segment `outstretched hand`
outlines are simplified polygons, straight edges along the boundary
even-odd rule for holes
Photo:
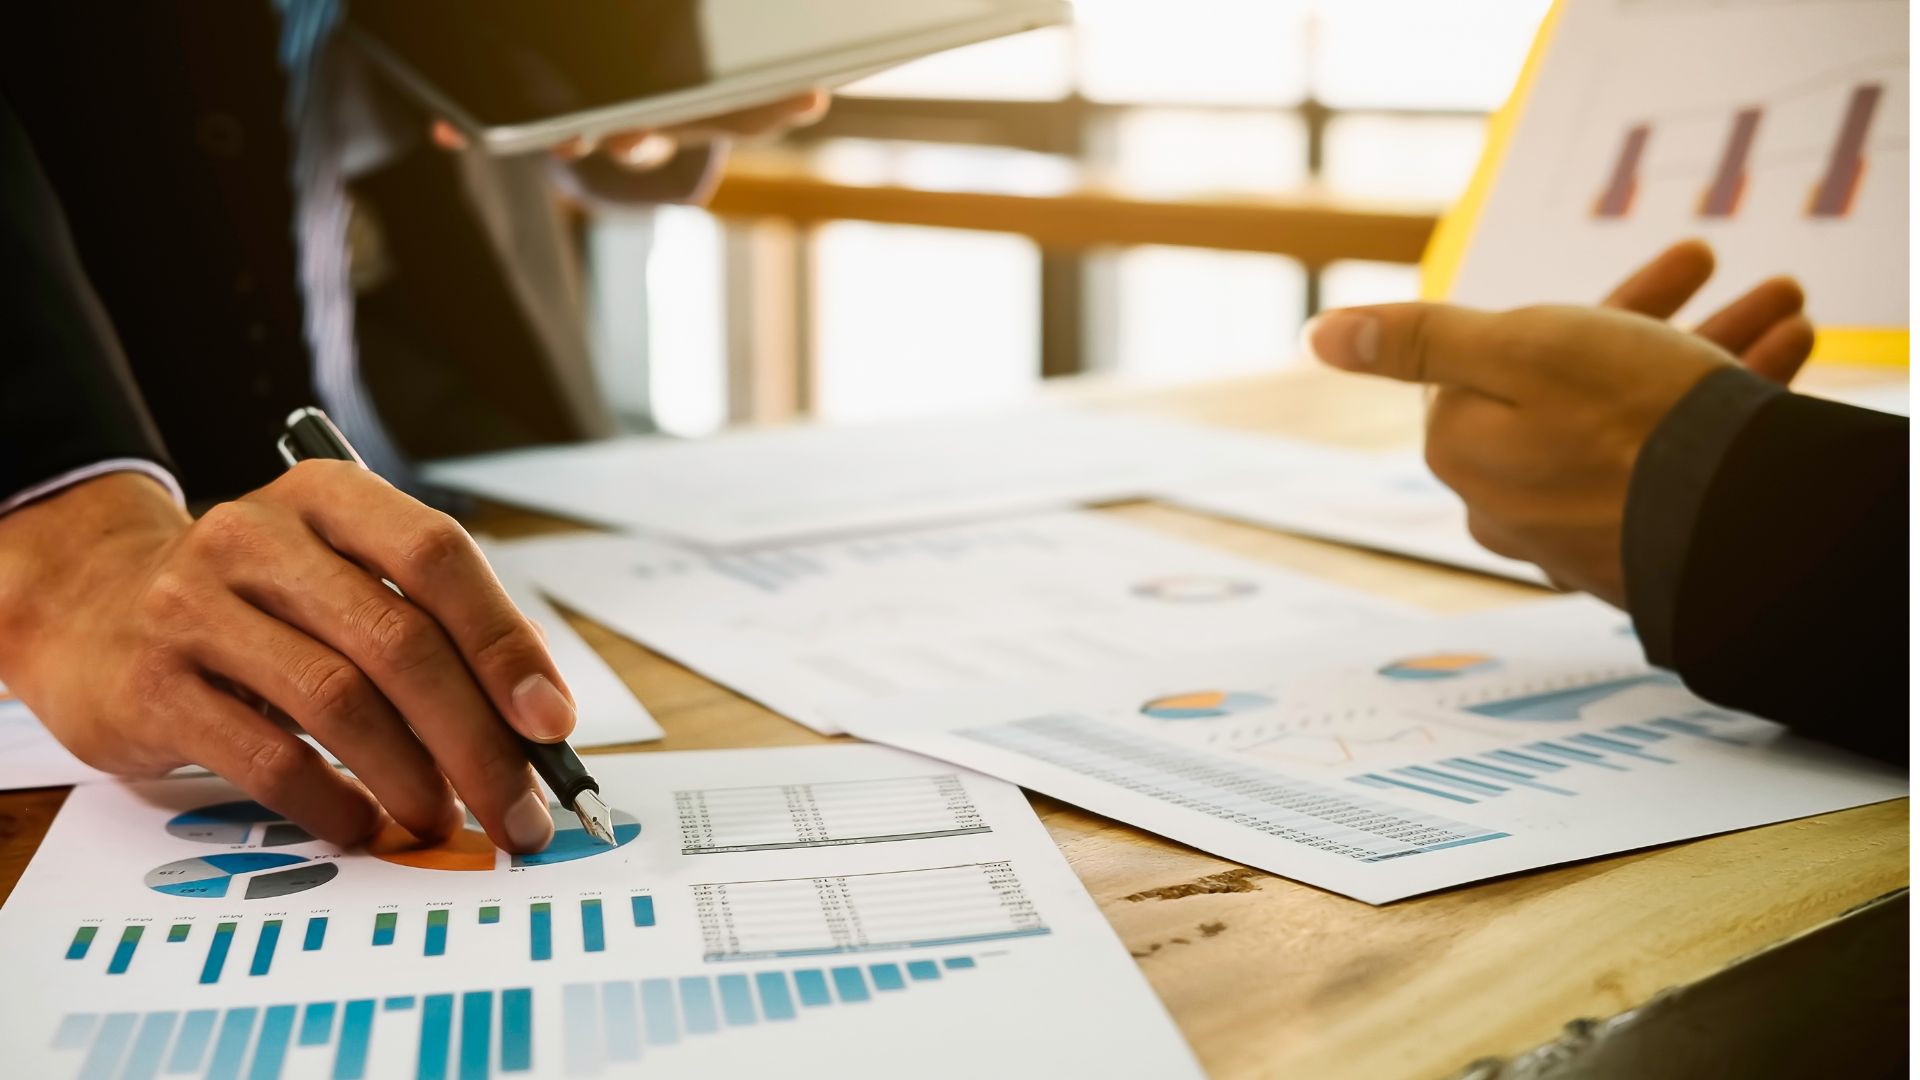
[[[1625,599],[1620,537],[1627,492],[1640,448],[1675,404],[1709,372],[1736,364],[1776,382],[1788,383],[1812,351],[1813,335],[1799,285],[1787,278],[1765,281],[1687,333],[1665,321],[1699,290],[1713,271],[1713,256],[1705,244],[1689,240],[1664,252],[1616,288],[1601,307],[1541,306],[1494,314],[1441,304],[1394,304],[1329,311],[1309,323],[1305,337],[1312,354],[1335,368],[1433,385],[1426,435],[1426,460],[1437,476],[1463,497],[1474,538],[1498,554],[1534,562],[1561,586],[1585,590],[1620,607]]]

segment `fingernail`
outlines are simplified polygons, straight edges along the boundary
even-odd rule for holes
[[[675,141],[671,137],[658,133],[648,133],[628,146],[621,155],[623,164],[631,168],[642,169],[658,167],[673,156],[676,149]]]
[[[555,741],[566,737],[574,727],[576,716],[574,707],[552,682],[543,675],[535,674],[523,679],[511,694],[519,728],[530,737],[544,741]]]
[[[528,790],[507,810],[504,821],[508,838],[520,852],[529,853],[544,850],[553,836],[554,825],[545,800],[536,792]]]
[[[1352,311],[1332,311],[1320,314],[1309,320],[1302,329],[1302,343],[1308,353],[1323,363],[1346,370],[1369,370],[1377,361],[1380,336],[1379,320],[1374,316]]]

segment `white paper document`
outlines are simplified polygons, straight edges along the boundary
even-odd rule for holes
[[[1538,302],[1592,303],[1652,255],[1682,237],[1702,237],[1717,250],[1719,270],[1680,319],[1695,322],[1767,277],[1791,273],[1806,287],[1808,314],[1822,327],[1905,328],[1908,322],[1909,122],[1908,4],[1900,0],[1845,0],[1833,3],[1665,3],[1654,0],[1575,0],[1562,5],[1450,291],[1455,303],[1503,308]]]
[[[700,552],[598,533],[523,541],[511,547],[520,566],[559,601],[795,720],[827,733],[838,731],[828,714],[846,705],[926,691],[993,686],[1063,673],[1150,664],[1170,655],[1223,648],[1292,631],[1316,630],[1407,614],[1406,610],[1357,592],[1093,513],[1080,512],[735,553]]]
[[[1190,485],[1169,493],[1166,498],[1177,505],[1270,528],[1416,558],[1534,584],[1547,584],[1545,573],[1531,563],[1498,555],[1484,548],[1470,535],[1464,502],[1433,475],[1417,451],[1362,453],[1327,449],[1314,455],[1311,467],[1215,485]]]
[[[736,547],[893,529],[1145,496],[1194,480],[1255,467],[1269,455],[1288,457],[1291,445],[1279,439],[1127,413],[1063,407],[1030,409],[860,426],[808,426],[727,434],[699,440],[649,436],[494,454],[432,463],[423,470],[430,481],[477,495],[616,529],[660,534],[709,546]]]
[[[1369,902],[1382,903],[1476,880],[1897,798],[1908,792],[1904,771],[1790,735],[1779,725],[1711,706],[1643,662],[1625,616],[1587,598],[1540,600],[1487,615],[1405,622],[1289,640],[1217,657],[1131,665],[1030,686],[929,696],[836,714],[852,733],[974,768],[1213,853]]]
[[[951,766],[877,746],[596,756],[594,770],[616,803],[616,848],[599,845],[562,812],[556,841],[540,856],[507,857],[475,830],[427,847],[397,833],[351,853],[320,843],[215,778],[82,787],[70,797],[0,916],[0,1027],[10,1076],[421,1077],[519,1076],[802,1077],[1200,1077],[1171,1020],[1016,788]]]

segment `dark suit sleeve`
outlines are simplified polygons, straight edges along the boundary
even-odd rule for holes
[[[1628,603],[1650,662],[1675,670],[1692,690],[1709,700],[1786,724],[1805,735],[1900,763],[1908,757],[1908,423],[1906,418],[1794,394],[1731,367],[1706,377],[1662,421],[1635,462],[1622,539]]]
[[[0,502],[40,483],[85,466],[116,458],[144,459],[169,468],[159,436],[142,402],[112,327],[79,262],[57,200],[11,107],[0,97]]]

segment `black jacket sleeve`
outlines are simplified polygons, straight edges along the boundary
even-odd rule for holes
[[[1737,368],[1710,374],[1677,405],[1650,437],[1634,467],[1622,536],[1628,606],[1650,661],[1676,671],[1693,691],[1709,700],[1789,725],[1802,734],[1900,763],[1908,757],[1908,422],[1906,418],[1790,393]]]
[[[171,468],[131,376],[116,335],[78,260],[57,200],[11,107],[0,97],[0,502],[34,485],[80,467],[112,458],[143,458]]]

